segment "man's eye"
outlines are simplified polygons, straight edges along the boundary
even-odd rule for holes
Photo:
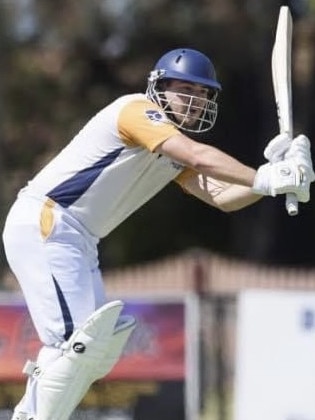
[[[187,87],[183,87],[180,89],[182,93],[190,93],[192,92],[192,88],[188,86]]]
[[[204,90],[200,92],[200,96],[207,97],[209,93],[207,89],[204,89]]]

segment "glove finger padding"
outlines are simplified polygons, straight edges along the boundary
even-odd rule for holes
[[[289,134],[284,133],[278,135],[269,142],[266,147],[264,151],[264,156],[269,162],[274,163],[283,160],[285,153],[289,150],[290,144],[290,139],[288,135]]]
[[[304,135],[300,135],[294,139],[288,151],[286,152],[285,157],[289,159],[293,159],[299,167],[303,168],[304,174],[308,176],[309,182],[313,182],[315,179],[311,154],[311,148],[309,139]]]
[[[296,137],[291,141],[290,146],[287,150],[285,154],[285,158],[291,158],[295,157],[296,154],[301,154],[303,155],[310,154],[310,147],[311,149],[310,141],[305,135],[301,134]]]
[[[255,178],[253,188],[252,187],[253,192],[263,195],[275,196],[280,194],[293,193],[297,195],[299,201],[307,202],[309,198],[309,184],[308,179],[304,177],[304,174],[294,160],[285,160],[272,164],[268,163],[263,165],[258,168]]]

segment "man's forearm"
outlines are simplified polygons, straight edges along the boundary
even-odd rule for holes
[[[242,185],[250,187],[253,186],[256,170],[242,163],[236,159],[220,150],[214,147],[196,142],[183,135],[177,135],[170,138],[160,145],[156,151],[164,154],[175,160],[180,162],[193,169],[197,172],[225,182]]]

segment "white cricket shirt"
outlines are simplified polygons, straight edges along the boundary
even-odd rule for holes
[[[57,156],[32,179],[22,191],[26,193],[44,200],[50,199],[72,215],[78,221],[94,236],[101,238],[105,236],[182,172],[184,167],[168,158],[154,152],[157,146],[179,131],[167,119],[159,107],[146,98],[145,94],[133,94],[120,97],[95,115]]]

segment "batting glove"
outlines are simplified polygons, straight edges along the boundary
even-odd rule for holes
[[[313,167],[311,153],[311,149],[310,140],[304,135],[300,135],[293,139],[289,148],[286,152],[284,156],[285,159],[293,159],[306,170],[313,172]]]
[[[271,140],[267,145],[264,151],[264,156],[270,163],[274,163],[284,159],[285,153],[289,150],[291,142],[290,138],[289,138],[288,134],[284,133],[278,135]]]
[[[281,194],[292,193],[296,194],[298,201],[305,202],[309,201],[309,190],[310,180],[308,176],[305,176],[303,169],[292,159],[288,159],[272,164],[268,163],[259,167],[256,174],[253,187],[252,188],[253,192],[262,195],[274,196]]]
[[[304,135],[299,135],[293,140],[289,149],[285,154],[285,158],[289,159],[293,159],[303,173],[303,179],[302,183],[305,187],[305,191],[308,190],[308,194],[305,195],[303,203],[309,201],[309,188],[311,183],[315,180],[315,176],[313,166],[311,154],[311,145],[309,139]]]

